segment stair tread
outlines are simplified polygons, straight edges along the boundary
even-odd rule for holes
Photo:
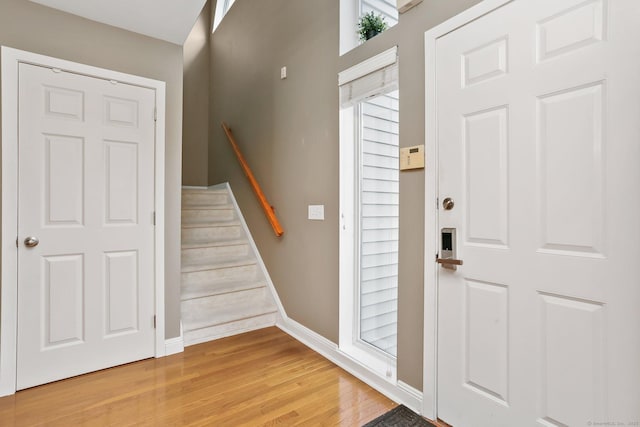
[[[245,239],[228,239],[226,240],[214,240],[198,242],[190,243],[183,243],[181,247],[183,249],[194,249],[207,248],[227,246],[248,245],[248,241]]]
[[[218,257],[215,261],[208,260],[182,264],[182,273],[211,270],[222,268],[256,264],[257,262],[256,257],[252,255]]]
[[[183,223],[182,226],[183,229],[204,228],[211,228],[222,227],[237,226],[241,225],[240,221],[233,219],[235,220],[225,220],[200,222],[188,223]]]
[[[185,286],[181,290],[181,301],[185,301],[204,297],[221,295],[229,293],[238,292],[266,287],[268,283],[263,279],[249,279],[245,280],[216,280],[208,282]]]
[[[219,194],[223,194],[227,196],[228,192],[226,188],[215,189],[205,188],[182,188],[182,193],[190,193],[188,194],[198,193],[213,194],[211,193]]]
[[[230,210],[235,208],[232,204],[213,204],[209,205],[203,204],[197,204],[199,205],[186,206],[182,207],[182,211],[191,211],[214,210]]]

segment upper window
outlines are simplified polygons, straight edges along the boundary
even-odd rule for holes
[[[214,18],[212,31],[214,31],[220,23],[228,11],[232,6],[236,0],[218,0],[216,3],[216,7],[214,13]]]
[[[357,32],[357,24],[360,17],[369,12],[373,12],[382,16],[390,28],[398,23],[398,12],[396,8],[396,0],[340,0],[340,55],[342,55],[355,47],[360,43]]]
[[[382,15],[390,28],[398,23],[398,12],[396,8],[396,0],[360,0],[360,16],[372,11],[376,14]]]

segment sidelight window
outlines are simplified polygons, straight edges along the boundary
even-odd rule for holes
[[[394,377],[397,344],[398,244],[399,210],[399,104],[397,50],[393,48],[340,74],[341,126],[341,213],[342,217],[340,267],[340,346],[343,351],[387,377]]]

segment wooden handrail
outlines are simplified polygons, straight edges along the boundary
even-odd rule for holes
[[[275,214],[275,209],[270,205],[265,196],[248,165],[235,140],[229,127],[222,121],[222,127],[238,159],[243,170],[249,181],[251,186],[259,201],[265,213],[265,214],[275,233],[278,237],[282,236],[284,232]]]

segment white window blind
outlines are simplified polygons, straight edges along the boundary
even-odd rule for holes
[[[360,247],[359,251],[360,271],[359,309],[360,313],[360,339],[395,357],[397,350],[397,310],[399,203],[399,94],[397,90],[384,95],[380,95],[360,103],[360,159],[361,169],[359,182],[360,216]]]
[[[398,89],[398,65],[395,61],[393,64],[389,65],[358,78],[340,86],[340,103],[342,108],[354,105],[366,99],[392,92]]]
[[[353,106],[366,99],[391,92],[398,89],[398,61],[397,63],[398,50],[397,45],[365,61],[339,73],[338,78],[341,108]]]

